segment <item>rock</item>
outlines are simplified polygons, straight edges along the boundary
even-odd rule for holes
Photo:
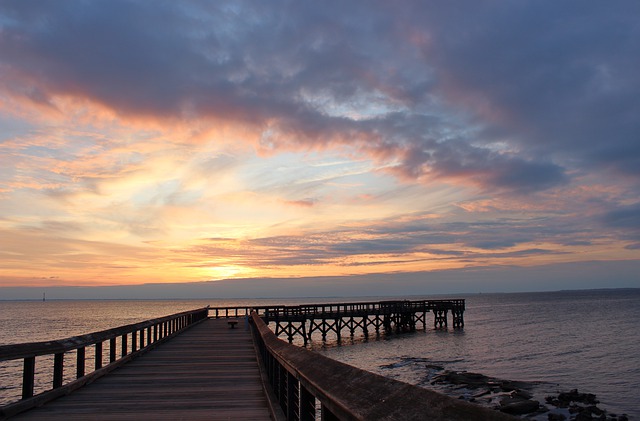
[[[509,391],[514,390],[525,389],[531,387],[531,384],[525,382],[519,381],[505,380],[501,380],[499,383],[499,387],[504,391]]]
[[[593,420],[590,414],[589,414],[585,412],[579,412],[574,419],[576,421],[591,421]]]
[[[514,415],[522,415],[531,413],[537,411],[539,408],[539,402],[534,400],[510,397],[502,400],[501,399],[499,411]]]
[[[464,372],[446,371],[441,374],[434,377],[432,383],[448,383],[454,385],[464,385],[470,388],[477,388],[483,386],[485,386],[489,379],[488,377],[481,374],[476,373]]]
[[[594,394],[586,393],[579,393],[577,389],[574,389],[569,392],[563,392],[558,395],[557,399],[562,403],[569,406],[569,403],[574,402],[592,405],[599,403]]]
[[[548,420],[551,421],[564,421],[566,420],[566,416],[563,414],[552,413],[548,414]]]
[[[481,389],[481,390],[477,392],[472,395],[473,398],[478,398],[486,395],[492,392],[488,389]]]
[[[520,389],[516,389],[513,393],[513,396],[525,399],[531,399],[533,395],[530,393],[526,391]]]
[[[425,367],[426,368],[430,370],[439,371],[443,371],[444,369],[444,367],[439,365],[431,364],[426,364]]]
[[[588,411],[592,414],[598,416],[600,416],[604,414],[604,411],[594,405],[590,405],[592,406],[589,406],[585,409]]]

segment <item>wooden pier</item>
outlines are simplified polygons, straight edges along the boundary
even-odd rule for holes
[[[85,420],[90,419],[113,420],[270,420],[268,404],[263,388],[256,356],[250,332],[242,328],[231,329],[225,320],[210,319],[193,327],[164,345],[129,363],[74,393],[12,418],[18,420]]]
[[[369,324],[376,330],[389,329],[399,331],[416,328],[416,322],[426,326],[426,312],[434,312],[434,325],[446,326],[446,313],[452,311],[456,328],[461,328],[464,302],[459,299],[438,302],[409,301],[244,308],[205,308],[104,331],[58,341],[0,346],[0,361],[23,360],[22,400],[0,407],[0,419],[35,420],[116,420],[161,419],[306,420],[454,420],[513,420],[509,416],[448,397],[426,389],[379,376],[338,362],[278,339],[265,322],[277,320],[279,324],[314,320],[315,315],[328,324],[315,321],[316,328],[302,336],[308,339],[311,333],[328,329],[339,335],[343,323],[350,331],[359,328],[366,332]],[[53,362],[52,389],[34,395],[34,384],[40,381],[35,374],[36,357]],[[65,368],[65,354],[75,360],[75,380],[69,381]],[[86,360],[94,362],[87,373]]]
[[[264,307],[258,309],[260,315],[267,324],[274,323],[276,337],[284,333],[291,344],[297,335],[302,338],[305,345],[312,341],[313,332],[318,332],[324,342],[329,334],[334,334],[339,342],[345,329],[352,338],[359,329],[366,338],[372,332],[378,336],[383,333],[415,331],[417,326],[427,329],[427,313],[433,313],[433,325],[435,329],[447,329],[448,325],[447,315],[451,312],[453,329],[463,329],[464,323],[465,299],[456,300],[415,300],[343,303]]]

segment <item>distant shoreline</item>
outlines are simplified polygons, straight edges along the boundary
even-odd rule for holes
[[[246,296],[242,297],[163,297],[141,298],[143,297],[123,298],[104,297],[96,298],[65,298],[47,297],[46,302],[53,301],[196,301],[217,300],[221,301],[236,300],[268,300],[272,301],[281,300],[300,300],[309,299],[310,302],[320,300],[327,300],[348,301],[353,298],[360,301],[364,299],[370,299],[374,300],[382,298],[389,299],[409,299],[417,297],[436,296],[467,297],[481,295],[505,295],[528,294],[571,293],[610,292],[636,292],[640,293],[640,288],[628,287],[620,288],[601,288],[579,289],[570,289],[535,291],[477,292],[457,293],[417,294],[395,295],[357,295],[340,296],[336,295],[328,296],[295,296],[275,297],[271,296],[257,297]],[[18,287],[32,289],[34,293],[38,292],[55,290],[57,288],[107,288],[105,287],[54,287],[48,288],[26,287]],[[0,298],[0,302],[7,301],[15,302],[18,301],[31,302],[44,301],[40,298]],[[0,287],[0,295],[5,289],[14,287]]]

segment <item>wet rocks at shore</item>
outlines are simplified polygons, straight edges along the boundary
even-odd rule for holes
[[[580,393],[576,388],[568,392],[564,392],[560,393],[556,396],[547,396],[545,399],[546,403],[557,408],[567,408],[572,420],[580,421],[585,420],[620,421],[627,421],[628,417],[624,414],[619,416],[615,414],[610,414],[596,406],[599,402],[594,394],[586,393]],[[558,420],[563,420],[560,418],[550,418],[551,421]]]
[[[612,414],[597,406],[599,402],[594,394],[586,393],[581,393],[576,389],[566,392],[560,392],[556,395],[546,397],[544,404],[533,398],[531,391],[536,385],[535,383],[499,379],[472,372],[443,370],[429,378],[429,384],[448,388],[448,394],[459,393],[459,398],[498,410],[513,415],[536,419],[546,419],[550,421],[579,421],[590,420],[613,421],[628,421],[628,416]],[[427,365],[427,369],[433,372],[436,367]]]
[[[629,421],[627,415],[610,413],[598,406],[599,402],[594,394],[580,392],[576,389],[568,391],[557,390],[557,385],[541,382],[533,382],[506,380],[488,376],[480,373],[450,370],[447,367],[460,361],[453,360],[436,360],[406,356],[380,367],[385,370],[395,370],[417,374],[412,383],[473,403],[532,421],[578,421],[591,420],[614,421]]]
[[[503,412],[513,415],[524,415],[538,412],[541,407],[539,401],[532,399],[532,394],[526,390],[532,386],[527,383],[493,378],[478,373],[450,371],[444,371],[431,379],[431,384],[441,384],[450,385],[461,390],[466,389],[473,391],[468,399],[464,394],[460,397],[471,402],[476,402],[480,399],[490,406]]]

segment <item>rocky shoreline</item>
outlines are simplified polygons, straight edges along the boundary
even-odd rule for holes
[[[598,406],[599,402],[594,394],[580,392],[576,389],[568,391],[559,391],[551,395],[545,396],[544,400],[534,397],[533,391],[539,383],[506,380],[491,377],[478,373],[447,370],[442,366],[412,359],[414,363],[423,363],[428,374],[419,385],[435,389],[448,395],[516,416],[531,420],[572,421],[598,420],[605,421],[629,421],[628,415],[610,413]],[[392,368],[404,365],[409,361],[392,364],[381,368]]]
[[[478,403],[512,415],[536,417],[544,414],[549,421],[556,421],[573,420],[577,421],[590,420],[615,421],[629,421],[626,414],[621,415],[610,413],[598,406],[599,402],[594,394],[586,393],[581,393],[576,389],[566,392],[560,392],[556,395],[546,396],[544,403],[534,399],[531,390],[535,384],[493,378],[477,373],[441,370],[442,372],[433,377],[429,383],[449,386],[460,391],[466,389],[467,393],[462,393],[459,397],[468,401]]]

